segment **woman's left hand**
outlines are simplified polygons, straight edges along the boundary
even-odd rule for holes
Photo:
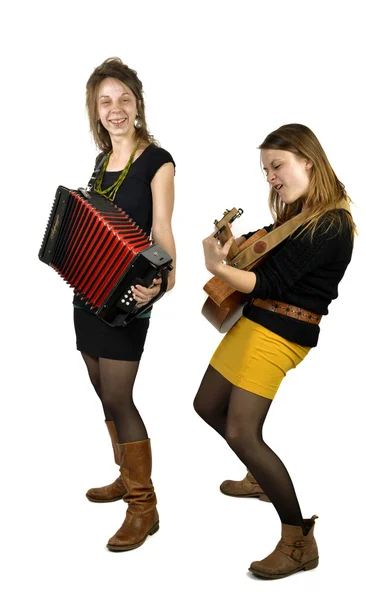
[[[159,294],[161,287],[162,279],[154,279],[152,285],[148,288],[145,287],[138,284],[131,287],[133,293],[133,297],[136,302],[136,307],[141,307],[147,304],[155,297]]]
[[[214,234],[212,234],[203,240],[203,246],[205,258],[205,262],[207,270],[214,274],[219,270],[229,251],[231,245],[234,239],[233,237],[229,238],[226,243],[222,246],[221,245],[217,238],[214,237]]]

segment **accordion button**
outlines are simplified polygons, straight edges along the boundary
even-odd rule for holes
[[[130,305],[130,302],[127,301],[126,304],[127,306]]]

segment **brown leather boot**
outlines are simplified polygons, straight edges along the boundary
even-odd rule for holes
[[[113,483],[102,487],[89,489],[86,494],[86,496],[90,501],[100,503],[111,502],[122,499],[126,493],[126,489],[121,476],[121,474]],[[106,420],[105,423],[106,423],[111,440],[114,454],[114,458],[117,465],[120,466],[119,461],[118,450],[117,452],[118,437],[114,421],[110,420],[111,421]]]
[[[251,473],[249,471],[244,479],[240,481],[226,480],[220,485],[220,489],[223,494],[236,497],[257,498],[261,500],[266,502],[270,502],[269,498],[268,498]]]
[[[159,528],[159,518],[156,506],[157,502],[156,497],[151,479],[152,463],[150,440],[146,439],[141,441],[117,444],[121,475],[127,491],[123,499],[128,505],[126,517],[121,527],[112,538],[108,541],[107,548],[113,551],[122,551],[134,549],[142,545],[145,541],[148,535],[153,535]]]
[[[315,515],[310,519],[304,520],[305,524],[309,529],[305,536],[301,527],[282,524],[282,536],[280,541],[273,552],[263,560],[253,562],[248,570],[258,577],[268,579],[276,579],[286,577],[295,573],[301,570],[309,570],[317,567],[319,560],[317,545],[313,534],[314,530],[315,521],[318,517]]]

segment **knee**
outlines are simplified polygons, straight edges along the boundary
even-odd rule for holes
[[[200,416],[202,411],[201,405],[199,401],[198,396],[196,396],[193,403],[193,407],[196,413]]]
[[[117,418],[122,418],[127,417],[130,413],[134,406],[132,398],[128,398],[122,394],[107,392],[103,389],[101,398],[104,409]]]
[[[244,428],[240,423],[234,422],[231,423],[227,423],[225,434],[225,439],[228,444],[234,452],[246,455],[250,454],[255,448],[259,441],[256,438],[255,432],[244,426]]]
[[[204,420],[209,423],[213,416],[213,412],[211,406],[210,408],[209,403],[202,400],[198,394],[194,400],[193,405],[194,409],[199,416]]]
[[[241,443],[242,445],[244,441],[244,437],[241,434],[239,429],[235,427],[233,427],[227,426],[225,433],[225,439],[229,446],[234,450]]]

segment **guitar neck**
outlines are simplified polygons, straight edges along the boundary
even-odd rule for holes
[[[214,223],[217,228],[217,237],[223,246],[232,236],[230,225],[236,218],[240,217],[243,212],[242,209],[233,208],[233,209],[225,211],[223,218],[219,221],[216,220]],[[236,243],[234,239],[228,253],[227,258],[228,261],[232,261],[240,251],[241,249]]]
[[[228,239],[232,237],[231,231],[229,227],[227,227],[219,234],[218,238],[222,246],[226,243]],[[227,261],[232,261],[236,256],[239,253],[240,249],[234,240],[227,255]]]

